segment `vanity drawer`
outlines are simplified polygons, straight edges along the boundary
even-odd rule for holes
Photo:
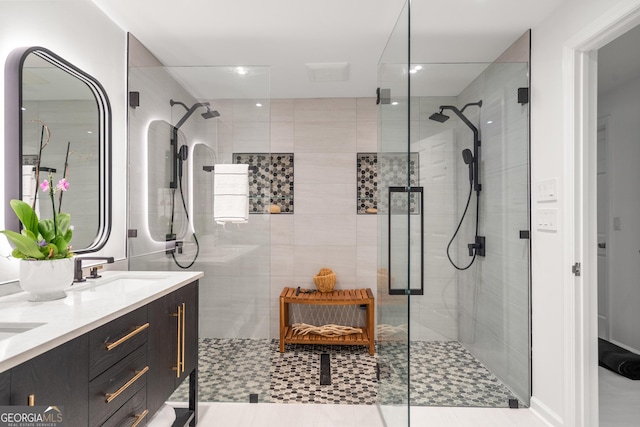
[[[89,387],[89,415],[90,425],[97,426],[102,424],[140,390],[146,389],[148,371],[146,346],[142,346],[90,382]]]
[[[148,327],[147,316],[147,307],[142,307],[92,331],[89,335],[90,349],[90,356],[89,378],[92,379],[99,375],[130,353],[147,342]]]
[[[134,426],[138,427],[145,426],[150,416],[147,409],[146,392],[146,387],[141,389],[109,418],[101,427],[130,427]]]

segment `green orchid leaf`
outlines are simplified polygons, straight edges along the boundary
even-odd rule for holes
[[[73,230],[70,228],[65,232],[62,237],[69,243],[72,239],[73,234]]]
[[[57,246],[53,243],[49,243],[48,245],[43,248],[47,251],[46,252],[45,258],[50,259],[54,259],[57,254],[58,254],[58,250]]]
[[[55,238],[53,242],[52,242],[56,247],[56,254],[60,254],[63,258],[67,256],[68,250],[68,241],[63,238],[59,236],[59,237]]]
[[[20,251],[25,257],[37,259],[44,259],[44,256],[41,251],[35,240],[21,234],[14,232],[10,230],[3,230],[5,231],[0,231],[0,233],[5,234],[10,241],[15,245],[16,249]]]
[[[34,236],[34,233],[26,229],[22,229],[21,232],[22,235],[27,237],[37,242],[39,240],[35,234]]]
[[[19,249],[15,248],[12,252],[12,257],[19,259],[25,259],[26,257]]]
[[[56,222],[58,230],[58,234],[62,236],[65,236],[68,230],[70,229],[71,225],[70,215],[67,213],[59,213],[56,217]]]
[[[26,229],[36,234],[38,233],[38,218],[37,216],[29,204],[21,200],[14,199],[10,201],[10,205],[14,211],[16,215]]]
[[[55,237],[55,230],[54,223],[52,219],[44,219],[39,221],[38,231],[46,242],[52,242]]]

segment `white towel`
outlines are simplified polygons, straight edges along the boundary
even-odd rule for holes
[[[172,426],[176,418],[175,409],[171,406],[167,404],[163,404],[153,417],[148,421],[147,427],[163,427]]]
[[[249,194],[248,171],[248,165],[244,164],[216,164],[214,167],[214,221],[219,224],[234,223],[244,223],[248,222],[249,216]]]

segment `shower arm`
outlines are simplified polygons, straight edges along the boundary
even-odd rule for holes
[[[172,134],[170,143],[172,154],[172,179],[168,188],[176,189],[178,185],[177,181],[178,179],[178,167],[181,167],[178,162],[182,161],[178,157],[178,130],[195,111],[200,107],[209,107],[209,102],[196,103],[190,108],[182,102],[171,99],[170,102],[170,106],[179,105],[183,107],[187,111],[184,115],[172,129]]]
[[[183,106],[187,111],[185,114],[178,122],[174,127],[176,131],[183,125],[190,116],[194,113],[197,108],[202,107],[207,107],[210,105],[208,102],[202,103],[198,103],[194,104],[191,108],[187,108],[185,104],[178,102],[172,101],[172,105],[178,104]]]

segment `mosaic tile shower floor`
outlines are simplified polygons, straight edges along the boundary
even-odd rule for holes
[[[365,346],[288,345],[284,354],[278,352],[278,340],[233,339],[200,338],[199,353],[199,401],[204,402],[249,402],[249,394],[257,394],[259,402],[290,403],[376,404],[378,398],[384,403],[402,403],[406,398],[406,390],[403,386],[407,366],[396,363],[392,368],[382,364],[380,369],[381,383],[376,380],[376,364],[379,356],[370,356]],[[411,369],[411,404],[417,406],[453,406],[508,407],[508,400],[515,397],[498,379],[485,368],[458,342],[433,342],[413,341],[411,345],[412,356]],[[330,353],[332,385],[320,385],[320,357],[321,353]],[[405,346],[387,346],[385,348],[386,360],[404,360]],[[185,383],[169,399],[176,402],[186,401],[188,396]]]

